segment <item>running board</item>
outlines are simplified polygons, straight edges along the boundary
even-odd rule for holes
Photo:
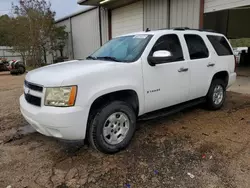
[[[161,117],[168,116],[174,114],[183,110],[191,107],[196,106],[205,102],[206,102],[206,98],[204,97],[202,98],[201,98],[193,100],[183,103],[170,107],[159,110],[145,114],[139,117],[138,120],[141,121],[145,121],[150,120]]]

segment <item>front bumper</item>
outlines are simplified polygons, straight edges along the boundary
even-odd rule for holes
[[[58,138],[68,140],[81,140],[85,139],[87,125],[88,111],[83,108],[78,106],[74,107],[49,107],[45,106],[39,107],[29,104],[25,99],[23,94],[20,98],[20,109],[23,116],[31,126],[35,129],[40,133],[44,135]]]

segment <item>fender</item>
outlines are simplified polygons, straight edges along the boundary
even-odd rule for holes
[[[95,100],[102,96],[112,93],[126,90],[130,90],[134,91],[137,95],[139,104],[139,115],[140,115],[144,113],[144,96],[142,97],[140,96],[143,94],[139,94],[139,93],[135,87],[130,85],[131,86],[121,85],[123,86],[118,86],[105,89],[101,90],[96,92],[91,95],[89,96],[91,96],[88,100],[88,105],[87,105],[90,110],[91,105],[93,104]]]
[[[206,93],[208,93],[209,90],[213,79],[216,74],[222,72],[227,72],[228,76],[230,75],[228,71],[224,69],[220,69],[222,70],[218,70],[210,77],[208,81],[209,83],[209,88],[208,88]]]

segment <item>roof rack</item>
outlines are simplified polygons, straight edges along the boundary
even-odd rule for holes
[[[186,27],[175,27],[177,28],[172,28],[172,30],[176,30],[180,31],[191,30],[203,32],[212,32],[217,33],[217,32],[211,29],[193,29]]]
[[[185,30],[190,30],[190,28],[188,27],[174,27],[176,28],[172,28],[172,30],[184,31]]]
[[[219,33],[211,29],[194,29],[187,27],[175,27],[173,28],[168,28],[156,29],[159,30],[170,30],[183,31],[190,30],[204,32],[208,32]],[[147,32],[152,31],[148,28],[144,31]]]

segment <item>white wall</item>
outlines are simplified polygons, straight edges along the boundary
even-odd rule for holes
[[[99,13],[98,8],[91,10],[84,13],[71,18],[72,24],[73,45],[74,53],[74,58],[77,59],[82,59],[93,53],[94,51],[100,47],[100,40],[99,19]]]
[[[104,8],[101,8],[101,21],[102,37],[102,44],[107,43],[105,42],[109,41],[109,32],[108,17],[108,10]]]
[[[20,54],[18,53],[12,52],[12,48],[10,47],[4,46],[0,46],[0,58],[5,58],[9,60],[15,59],[18,60],[22,60],[22,58]]]
[[[230,9],[236,7],[245,6],[250,5],[250,0],[205,0],[205,13],[217,11],[221,10]]]
[[[65,26],[65,30],[68,34],[68,38],[66,42],[66,45],[64,49],[64,54],[62,54],[70,59],[73,59],[73,51],[72,46],[71,31],[70,18],[67,19],[62,21],[61,21],[57,23],[56,22],[56,26]],[[48,61],[48,64],[53,59],[51,55],[47,57]],[[60,54],[61,53],[57,52],[57,56],[60,56]]]
[[[170,27],[186,27],[198,29],[199,28],[200,12],[200,0],[171,0],[170,3]]]
[[[144,0],[144,25],[144,30],[148,28],[152,30],[157,29],[168,28],[169,26],[169,0]]]
[[[112,10],[112,37],[114,37],[125,34],[134,32],[138,32],[143,30],[143,3],[142,1],[138,1],[138,2],[119,8]]]

